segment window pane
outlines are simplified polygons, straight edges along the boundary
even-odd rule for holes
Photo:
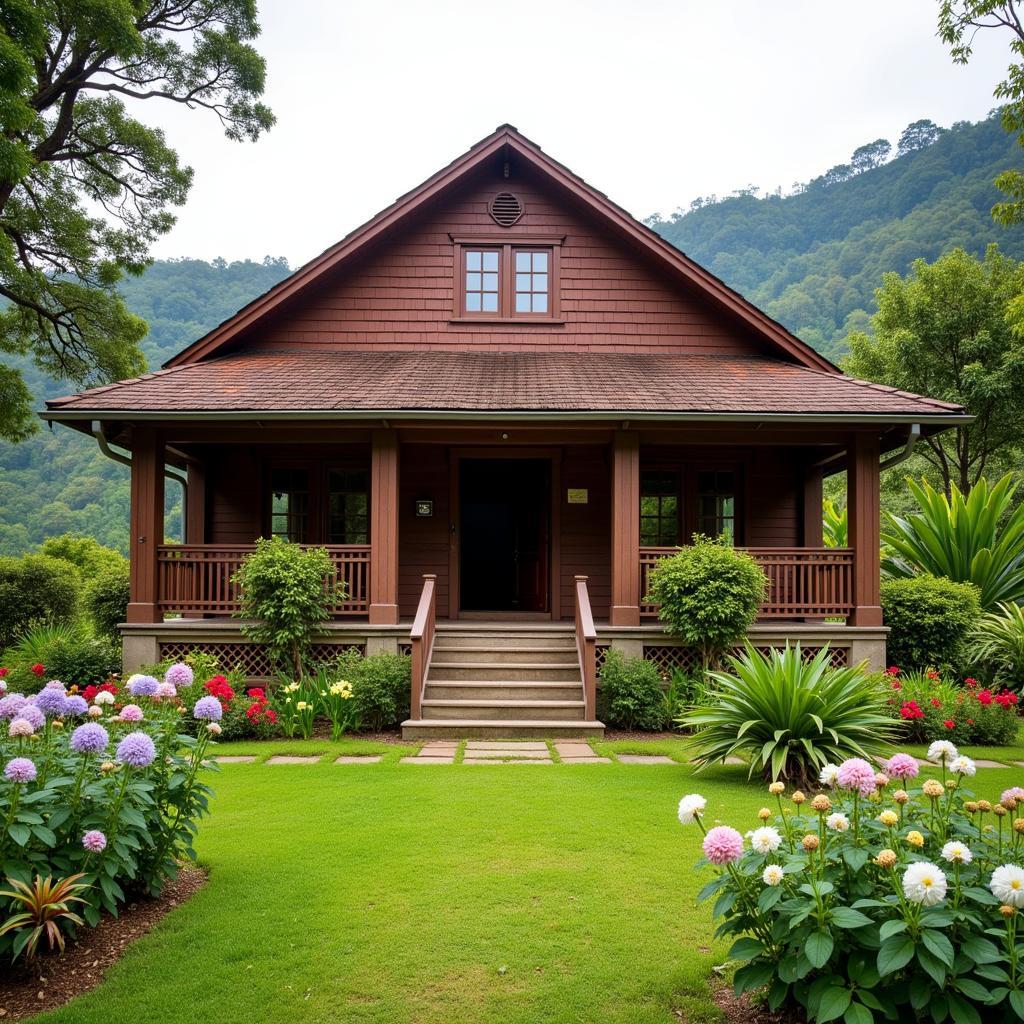
[[[486,271],[497,271],[498,269],[499,253],[492,251],[483,253],[483,269]]]
[[[522,292],[527,292],[531,291],[531,274],[517,274],[515,280],[515,286],[517,291]]]
[[[466,253],[466,266],[467,270],[481,270],[481,253],[476,251],[470,251]]]
[[[515,311],[518,313],[525,313],[531,311],[531,298],[529,294],[517,293],[515,297]]]
[[[548,254],[541,252],[537,252],[532,254],[533,272],[546,272],[548,265]]]
[[[496,312],[498,308],[498,297],[496,293],[483,293],[482,298],[482,311],[487,312]]]
[[[481,296],[479,292],[470,292],[466,294],[466,312],[477,312],[481,311]]]
[[[533,297],[533,312],[543,313],[547,311],[547,298],[546,294],[535,294]]]
[[[483,289],[486,291],[497,291],[498,285],[498,275],[495,273],[485,273],[483,276]]]
[[[481,287],[482,274],[478,273],[466,273],[466,287],[467,291],[479,291]]]
[[[517,252],[516,257],[515,268],[517,272],[529,272],[531,268],[531,254],[528,252]]]
[[[546,274],[540,273],[542,274],[535,274],[533,278],[533,290],[537,292],[547,293],[548,289],[548,278]]]

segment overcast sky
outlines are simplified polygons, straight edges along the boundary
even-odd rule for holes
[[[228,142],[210,117],[151,101],[138,112],[162,127],[196,173],[189,201],[155,255],[237,259],[284,254],[295,267],[318,253],[506,121],[637,216],[670,212],[699,195],[724,194],[750,183],[785,189],[847,159],[855,146],[882,136],[895,142],[906,123],[926,116],[942,125],[985,117],[1008,62],[1008,38],[992,32],[979,38],[971,67],[955,67],[935,34],[936,0],[734,0],[730,3],[689,0],[475,0],[260,0],[262,35],[257,45],[268,61],[267,100],[279,118],[276,127],[256,144]]]

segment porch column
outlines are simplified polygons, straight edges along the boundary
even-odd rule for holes
[[[373,430],[372,435],[370,516],[371,561],[368,618],[370,624],[389,625],[399,622],[398,595],[398,531],[399,527],[398,460],[398,440],[395,430]]]
[[[848,623],[857,626],[882,626],[882,613],[880,605],[880,549],[879,442],[877,437],[858,433],[852,438],[848,448],[847,471],[848,543],[854,550],[854,611]]]
[[[189,463],[187,469],[187,506],[184,512],[184,541],[188,544],[205,544],[205,520],[206,506],[205,483],[205,466],[197,463]]]
[[[616,431],[613,439],[611,470],[611,517],[612,539],[611,564],[611,603],[609,621],[612,626],[639,626],[640,620],[640,483],[639,436],[633,431]]]
[[[127,607],[127,622],[132,623],[151,623],[159,621],[157,602],[157,550],[164,538],[164,439],[150,426],[141,426],[134,430],[130,486],[130,601]]]
[[[819,548],[823,546],[823,475],[820,467],[808,466],[804,469],[803,488],[803,516],[802,545],[808,548]]]

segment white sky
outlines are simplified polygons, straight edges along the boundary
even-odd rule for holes
[[[1008,65],[1008,37],[991,32],[979,37],[971,66],[955,67],[935,34],[937,0],[714,0],[518,0],[500,4],[464,0],[260,0],[263,33],[257,45],[268,61],[267,100],[277,115],[278,125],[256,144],[227,142],[213,117],[150,100],[137,110],[149,123],[160,124],[196,175],[189,201],[154,255],[236,259],[285,254],[293,266],[305,262],[506,121],[636,215],[670,212],[698,195],[727,193],[750,183],[785,189],[847,159],[856,146],[882,136],[894,143],[906,123],[926,116],[942,125],[983,118],[994,103],[992,92]]]

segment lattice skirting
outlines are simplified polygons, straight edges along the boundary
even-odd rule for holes
[[[266,649],[262,644],[230,641],[217,642],[162,641],[159,647],[161,660],[170,659],[181,659],[195,651],[215,657],[223,668],[230,670],[241,669],[250,680],[271,678],[274,674]],[[310,659],[315,665],[332,661],[347,651],[356,650],[361,654],[365,653],[365,645],[349,643],[314,643]]]
[[[674,671],[681,670],[687,674],[695,674],[701,669],[700,653],[694,648],[668,645],[643,645],[643,659],[654,662],[663,678],[668,679]],[[849,662],[849,650],[844,647],[830,647],[829,662],[835,667],[846,667]],[[822,651],[822,646],[811,647],[807,646],[801,648],[802,659],[807,663]],[[756,649],[762,654],[772,649],[772,645],[758,645]],[[737,647],[737,652],[743,649]]]

